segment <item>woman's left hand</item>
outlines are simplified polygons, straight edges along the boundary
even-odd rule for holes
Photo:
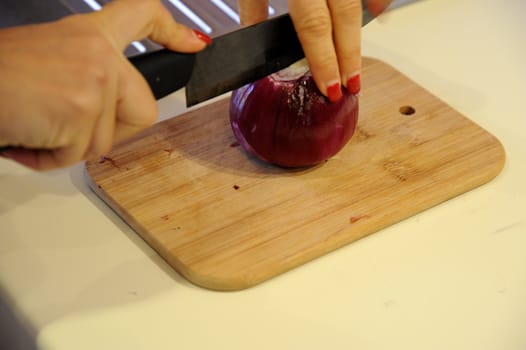
[[[345,86],[349,92],[356,94],[360,91],[361,45],[362,5],[361,0],[288,0],[289,12],[308,61],[315,81],[321,93],[334,102],[340,99],[342,95],[341,85]],[[268,0],[238,0],[241,20],[242,25],[249,25],[265,19],[268,15]],[[369,12],[376,16],[386,9],[392,0],[366,0],[365,3]]]

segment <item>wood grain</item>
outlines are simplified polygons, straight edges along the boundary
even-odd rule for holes
[[[378,60],[365,58],[359,123],[355,135],[340,153],[323,164],[309,169],[287,170],[264,164],[248,156],[235,142],[228,120],[228,100],[222,100],[157,124],[116,148],[103,161],[86,163],[87,178],[94,191],[127,222],[170,264],[180,273],[195,284],[215,290],[236,290],[252,286],[485,183],[495,177],[502,169],[505,159],[504,149],[496,138],[391,67]],[[414,107],[415,113],[409,116],[399,112],[402,106]]]

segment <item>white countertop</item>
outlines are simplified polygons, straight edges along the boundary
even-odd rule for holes
[[[523,0],[425,0],[394,11],[366,27],[363,34],[364,54],[386,61],[498,137],[507,149],[506,167],[497,178],[483,186],[250,289],[237,292],[215,292],[196,287],[179,276],[88,188],[82,174],[82,165],[47,173],[37,173],[0,159],[0,284],[38,334],[38,342],[46,349],[407,349],[489,349],[526,349],[526,137],[526,112],[526,26],[524,19],[526,4]],[[182,93],[178,92],[160,101],[162,119],[184,112]]]

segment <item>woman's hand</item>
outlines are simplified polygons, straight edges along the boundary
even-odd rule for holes
[[[109,151],[114,143],[122,140],[153,123],[157,116],[157,104],[146,82],[123,55],[123,49],[133,41],[148,37],[170,49],[182,52],[194,52],[204,48],[209,38],[182,25],[175,23],[171,14],[156,0],[121,0],[111,2],[100,11],[89,14],[71,16],[55,22],[0,30],[0,146],[15,146],[3,155],[35,169],[46,169],[67,166],[84,159],[93,159]]]
[[[315,81],[320,91],[332,101],[340,100],[342,94],[341,85],[345,86],[351,93],[358,93],[360,89],[361,44],[362,5],[360,0],[288,0],[289,12],[301,42]],[[242,24],[246,25],[255,23],[266,18],[268,11],[268,0],[238,0]],[[369,12],[376,16],[386,9],[392,0],[365,0],[366,5]]]

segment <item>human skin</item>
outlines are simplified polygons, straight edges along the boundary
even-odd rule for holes
[[[172,16],[158,0],[118,0],[109,3],[100,11],[88,14],[75,15],[50,23],[16,27],[0,30],[0,127],[0,146],[11,146],[1,154],[34,169],[42,170],[68,166],[85,159],[94,159],[108,152],[114,144],[120,142],[153,123],[158,115],[157,105],[151,90],[142,76],[129,62],[123,54],[124,49],[133,41],[147,37],[169,49],[181,52],[195,52],[204,48],[209,38],[175,22]]]
[[[334,103],[342,97],[341,85],[345,87],[352,93],[358,93],[360,89],[361,47],[361,37],[362,5],[360,0],[288,0],[288,9],[304,51],[318,89]],[[238,0],[242,25],[254,24],[267,18],[268,12],[268,0]],[[365,4],[370,13],[377,16],[388,7],[392,0],[366,0]]]

